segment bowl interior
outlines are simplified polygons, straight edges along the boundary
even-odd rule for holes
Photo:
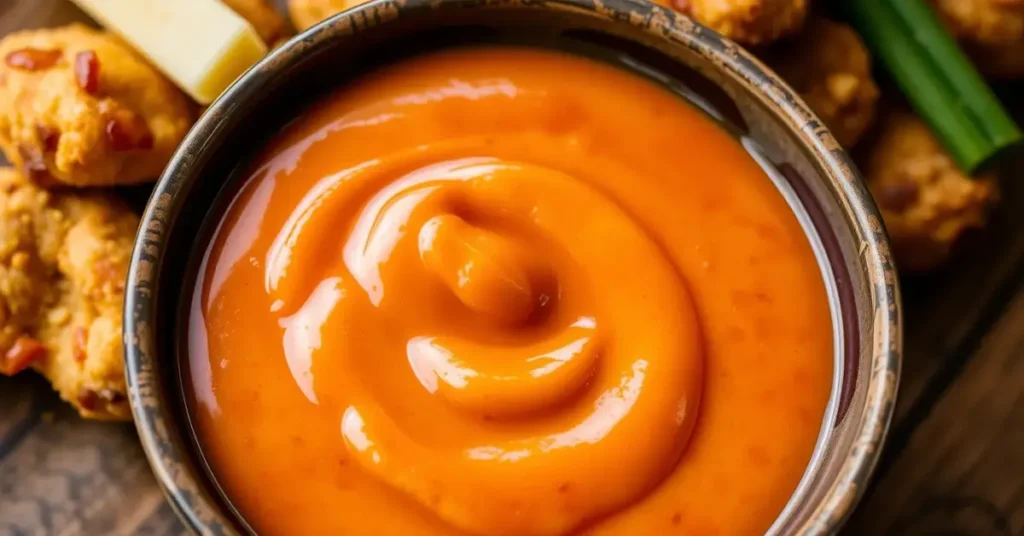
[[[143,217],[143,230],[134,255],[126,305],[126,348],[131,400],[144,448],[176,511],[195,530],[227,533],[249,530],[219,492],[203,461],[189,421],[183,379],[184,356],[182,311],[186,311],[197,268],[215,225],[240,187],[252,158],[274,134],[327,91],[379,65],[434,48],[498,43],[563,49],[616,64],[654,80],[699,107],[733,133],[771,177],[799,217],[815,249],[832,305],[835,347],[834,387],[814,457],[796,493],[772,529],[772,533],[829,532],[840,524],[856,502],[872,468],[891,413],[898,368],[898,292],[884,234],[874,205],[844,153],[820,123],[782,83],[742,50],[683,17],[652,5],[625,0],[591,3],[580,0],[538,2],[453,0],[449,1],[409,0],[400,5],[384,0],[345,13],[292,40],[255,67],[214,104],[189,135],[162,178]]]

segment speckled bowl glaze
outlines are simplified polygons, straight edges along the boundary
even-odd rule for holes
[[[687,18],[652,4],[631,0],[379,0],[335,16],[280,47],[241,78],[202,116],[165,171],[143,216],[130,271],[124,330],[130,399],[138,432],[157,478],[186,526],[203,534],[236,534],[250,531],[208,475],[191,433],[182,387],[181,304],[194,267],[190,259],[204,248],[204,222],[216,221],[242,181],[236,172],[268,138],[319,94],[372,67],[422,48],[481,42],[574,42],[612,52],[641,75],[648,76],[722,120],[769,173],[803,224],[815,248],[832,305],[836,362],[832,395],[814,456],[788,505],[771,528],[770,534],[826,534],[835,532],[851,512],[865,488],[880,451],[893,410],[900,365],[900,313],[896,274],[879,214],[856,170],[826,128],[782,81],[747,52]]]

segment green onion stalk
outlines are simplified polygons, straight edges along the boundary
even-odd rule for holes
[[[1009,147],[1017,145],[1022,139],[1022,133],[972,63],[945,29],[931,9],[920,0],[846,0],[843,5],[846,16],[884,66],[905,95],[961,168],[971,174],[987,166]]]

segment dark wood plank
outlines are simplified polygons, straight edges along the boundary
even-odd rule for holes
[[[47,535],[78,536],[102,534],[176,534],[183,532],[156,484],[131,425],[83,421],[67,406],[55,403],[35,418],[31,431],[16,444],[0,462],[0,535]]]
[[[977,527],[975,516],[985,518],[986,504],[1003,504],[983,493],[987,485],[1002,498],[1013,479],[969,475],[995,475],[985,462],[990,459],[987,443],[1024,447],[1021,436],[995,436],[1000,430],[984,420],[949,421],[962,415],[942,410],[961,392],[991,348],[991,337],[975,361],[971,360],[982,338],[1012,296],[1024,268],[1024,234],[1020,231],[1020,215],[1024,209],[1024,185],[1008,176],[1004,202],[988,229],[976,236],[946,269],[926,276],[905,279],[906,357],[897,414],[880,470],[877,491],[868,497],[850,533],[875,534],[858,529],[900,529],[900,509],[887,507],[890,500],[908,508],[944,513],[937,517],[924,516],[926,524],[905,525],[903,529],[925,531],[930,525],[938,531],[948,517],[955,526]],[[40,379],[24,378],[0,381],[0,534],[177,534],[182,530],[168,507],[163,504],[130,427],[82,422],[66,411]],[[945,447],[948,457],[939,461],[952,468],[977,457],[982,465],[960,478],[971,494],[949,495],[946,483],[931,494],[927,478],[918,487],[902,489],[900,478],[921,478],[915,456],[923,454],[921,443],[945,438],[941,431],[956,431]],[[57,25],[86,19],[68,0],[0,0],[0,36],[14,29]],[[1003,507],[1012,528],[1021,533],[1018,507]],[[992,379],[991,389],[1021,389],[1005,377]],[[89,471],[68,468],[61,460],[87,460]],[[34,487],[51,485],[66,492],[43,494]],[[58,417],[51,422],[40,419],[40,414],[56,408]],[[23,517],[36,515],[34,525],[10,513],[15,506]],[[880,521],[864,525],[864,518],[876,516]],[[1009,88],[1004,94],[1017,95],[1021,88]],[[1020,431],[1020,420],[1010,423]],[[1022,473],[1019,457],[1015,471]],[[963,498],[982,497],[980,502]],[[282,7],[286,0],[273,0]]]
[[[0,376],[0,460],[29,432],[40,412],[38,394],[42,390],[41,379],[37,378],[27,381]]]
[[[1024,534],[1024,328],[1024,292],[1017,292],[1011,306],[984,340],[981,347],[925,419],[912,432],[905,447],[855,515],[848,530],[848,534],[920,534],[1011,535]]]

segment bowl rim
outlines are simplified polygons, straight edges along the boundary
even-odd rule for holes
[[[670,9],[642,0],[374,0],[328,18],[274,50],[240,77],[202,115],[175,152],[156,185],[144,211],[131,258],[126,289],[123,331],[128,398],[143,450],[170,505],[187,527],[195,533],[234,533],[235,523],[225,518],[188,469],[188,453],[169,436],[172,424],[156,372],[160,352],[155,348],[156,288],[177,209],[174,200],[181,187],[197,180],[197,173],[188,169],[198,154],[209,151],[205,141],[218,130],[221,117],[236,112],[239,102],[258,99],[260,78],[302,58],[303,52],[320,41],[341,38],[408,14],[456,9],[539,9],[580,12],[632,27],[651,39],[672,41],[711,61],[721,73],[760,102],[778,123],[790,130],[810,159],[820,168],[830,190],[837,195],[845,220],[859,241],[860,266],[871,308],[870,371],[861,419],[850,426],[856,430],[850,451],[802,530],[806,534],[829,534],[838,531],[861,498],[880,455],[881,448],[894,413],[902,351],[900,298],[896,271],[879,211],[850,159],[823,124],[788,85],[747,51],[711,30]]]

